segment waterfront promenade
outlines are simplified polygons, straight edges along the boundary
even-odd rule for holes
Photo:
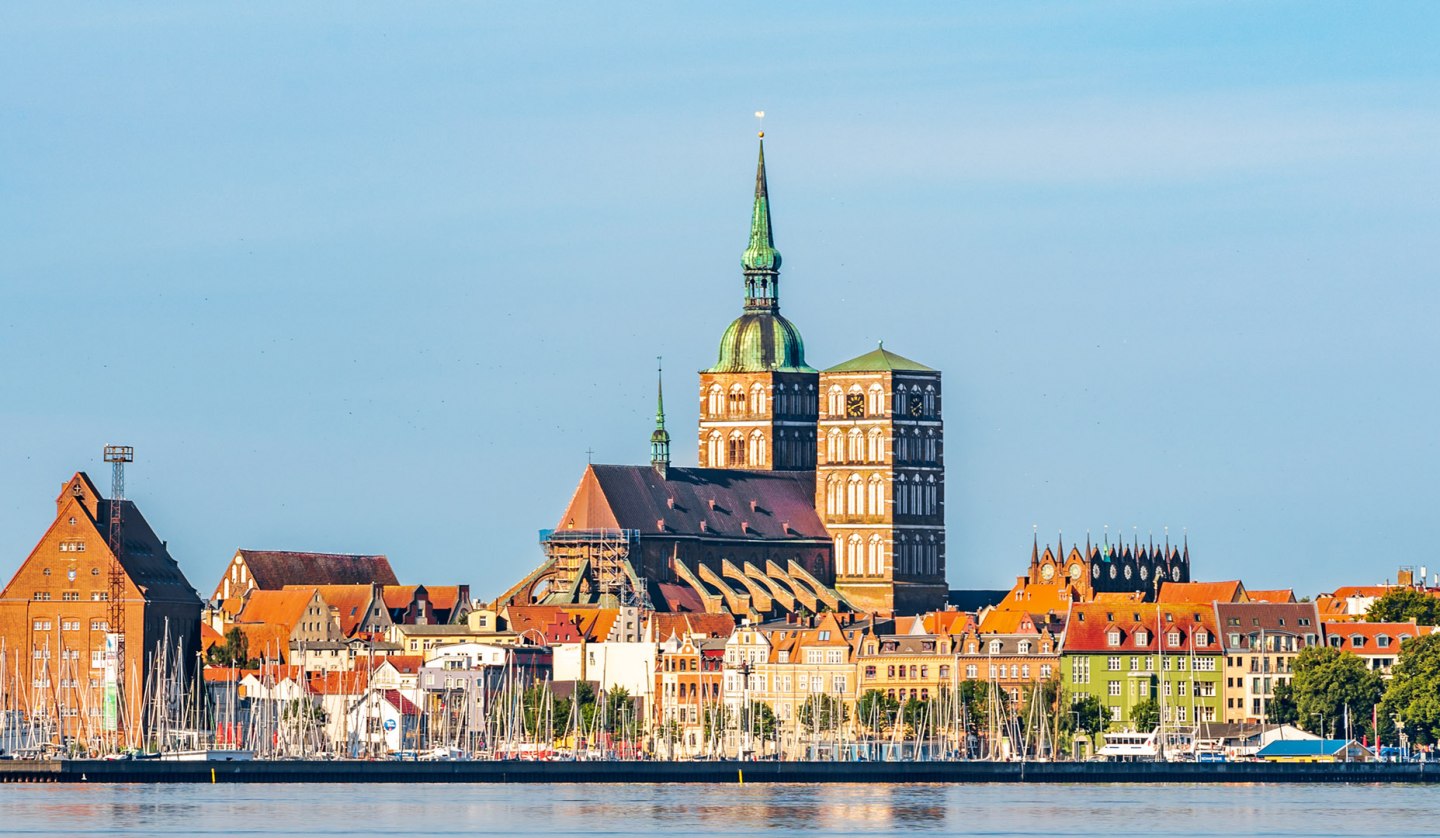
[[[547,762],[525,761],[474,761],[434,762],[299,760],[212,762],[61,760],[0,763],[0,783],[472,783],[497,784],[581,783],[738,784],[771,783],[1399,783],[1430,784],[1440,782],[1440,763],[1336,763],[1040,762],[938,761],[926,762],[642,761]]]

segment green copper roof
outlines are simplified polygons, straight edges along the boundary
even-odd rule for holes
[[[778,289],[781,258],[774,246],[768,201],[768,188],[762,139],[757,164],[754,200],[749,242],[742,259],[745,294],[744,313],[729,325],[722,338],[716,364],[705,372],[817,372],[805,363],[803,341],[797,328],[779,313]]]
[[[803,341],[796,326],[778,313],[747,313],[733,321],[723,334],[717,363],[705,372],[817,372],[805,363]]]
[[[850,360],[829,368],[825,372],[860,372],[885,371],[937,372],[937,370],[924,365],[884,349],[882,345],[876,349]]]
[[[757,167],[755,193],[749,242],[742,258],[742,265],[745,271],[777,272],[781,265],[781,254],[774,248],[773,234],[768,203],[768,189],[762,138],[760,142],[759,157]]]

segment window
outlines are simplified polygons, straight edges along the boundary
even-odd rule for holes
[[[1172,631],[1167,634],[1167,643],[1172,647],[1179,647],[1181,642],[1179,631]]]
[[[1111,646],[1119,646],[1121,642],[1121,634],[1119,630],[1112,630],[1107,633],[1107,643]]]
[[[107,591],[92,591],[91,597],[91,601],[109,601],[109,596]]]
[[[965,674],[967,679],[973,680],[978,678],[978,669],[977,665],[971,664],[966,666]],[[1078,673],[1078,663],[1082,663],[1077,661],[1077,675]]]
[[[1110,709],[1111,721],[1117,722],[1122,720],[1122,708],[1119,706],[1113,706],[1108,709]]]
[[[33,601],[50,601],[51,597],[49,592],[38,591],[33,593]]]
[[[989,645],[989,654],[994,655],[1001,654],[1002,648],[1002,642],[999,640],[992,640]]]
[[[1112,697],[1117,697],[1121,695],[1121,682],[1118,680],[1110,680],[1107,685],[1107,694]]]
[[[1135,646],[1144,646],[1148,644],[1148,632],[1144,630],[1140,630],[1135,633]]]
[[[1216,659],[1212,657],[1204,657],[1200,658],[1196,658],[1194,666],[1195,671],[1215,672],[1216,668]]]
[[[1043,664],[1040,668],[1040,675],[1042,679],[1047,680],[1052,677],[1052,665],[1048,664]]]
[[[62,593],[62,601],[75,602],[80,600],[80,596],[78,591],[66,591]]]
[[[1201,647],[1209,645],[1210,639],[1207,631],[1201,630],[1197,630],[1194,635],[1194,644]]]
[[[108,622],[101,620],[92,620],[89,628],[93,631],[97,631],[101,632],[108,631]]]
[[[1025,655],[1030,654],[1031,648],[1031,642],[1027,640],[1025,641],[1020,641],[1018,645],[1018,654]]]
[[[33,624],[33,631],[49,631],[51,628],[51,624],[49,620],[35,620]]]
[[[1107,660],[1107,671],[1121,671],[1121,658],[1118,656],[1110,656]]]

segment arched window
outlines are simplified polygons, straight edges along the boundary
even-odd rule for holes
[[[904,515],[909,513],[908,502],[909,499],[908,492],[909,485],[906,476],[903,474],[899,476],[895,496],[897,515]]]
[[[826,511],[828,516],[834,517],[843,513],[843,498],[841,494],[839,477],[831,476],[826,480]],[[840,551],[838,546],[840,542],[837,539],[837,558]]]
[[[708,403],[708,414],[713,417],[722,415],[724,410],[724,401],[721,387],[717,383],[710,387]]]
[[[828,400],[827,413],[830,418],[839,418],[844,415],[843,400],[843,394],[841,388],[837,385],[830,387],[828,395]]]
[[[870,515],[884,515],[885,498],[883,477],[876,475],[869,480],[867,503]]]
[[[731,434],[728,441],[728,465],[732,467],[742,467],[746,465],[746,441],[744,437],[740,432],[736,431]]]
[[[724,463],[722,457],[723,453],[722,438],[720,433],[717,431],[710,434],[707,441],[707,465],[711,468],[718,468],[723,467]]]
[[[764,415],[767,410],[767,396],[765,388],[758,383],[752,387],[750,402],[751,410],[757,415]]]
[[[864,504],[863,487],[860,475],[851,475],[847,484],[847,496],[846,513],[853,516],[865,514]]]
[[[936,394],[933,385],[927,385],[924,394],[924,413],[928,416],[934,416],[936,413]]]
[[[928,477],[926,487],[925,514],[930,515],[934,515],[938,510],[938,505],[937,488],[934,476],[932,475]]]
[[[851,557],[852,569],[854,575],[859,575],[861,571],[861,564],[864,550],[862,541],[859,535],[851,535],[848,540],[847,547],[847,553]]]
[[[826,459],[827,463],[833,463],[841,461],[842,457],[842,450],[843,446],[841,432],[837,429],[832,429],[827,437],[826,446]]]
[[[745,415],[746,409],[746,397],[744,391],[740,384],[736,384],[731,387],[728,399],[728,413],[732,416],[741,416]]]
[[[864,440],[860,430],[857,428],[851,430],[848,436],[847,455],[848,462],[858,462],[862,461],[864,452]]]
[[[765,438],[762,432],[757,431],[751,434],[748,455],[748,463],[753,465],[764,467],[767,463],[767,458]]]
[[[868,548],[868,571],[870,575],[879,575],[884,573],[884,565],[883,544],[879,535],[872,535],[869,542]]]
[[[868,392],[868,413],[873,416],[884,416],[884,396],[882,388],[877,384],[871,387]]]
[[[884,461],[884,441],[879,429],[872,429],[868,435],[867,440],[867,444],[866,457],[867,461],[876,463]]]

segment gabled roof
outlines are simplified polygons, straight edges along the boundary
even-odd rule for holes
[[[1242,602],[1246,601],[1246,592],[1242,583],[1238,580],[1217,582],[1163,582],[1159,592],[1158,601],[1162,603],[1219,603]]]
[[[261,624],[285,629],[287,638],[301,620],[316,596],[316,589],[303,587],[280,590],[255,590],[250,593],[242,609],[235,619],[235,624]]]
[[[352,636],[365,619],[370,609],[374,591],[373,585],[365,584],[355,585],[328,585],[310,586],[309,589],[317,591],[324,602],[330,607],[335,609],[341,631],[346,637]]]
[[[1238,633],[1245,637],[1257,633],[1286,634],[1302,637],[1309,634],[1318,638],[1321,634],[1320,617],[1313,603],[1283,602],[1216,603],[1218,623],[1228,648],[1230,635]]]
[[[1378,655],[1389,656],[1397,654],[1400,650],[1402,640],[1430,633],[1433,629],[1418,626],[1415,622],[1325,622],[1323,626],[1326,643],[1332,647],[1362,655]],[[1377,646],[1378,638],[1389,638],[1389,646]],[[1357,637],[1362,639],[1361,643],[1354,642]]]
[[[425,665],[425,659],[423,655],[391,655],[384,657],[376,666],[377,670],[380,666],[388,665],[401,674],[416,674]]]
[[[876,349],[857,357],[826,369],[826,373],[849,372],[897,371],[904,372],[939,372],[934,369],[884,349],[882,345]]]
[[[705,637],[728,637],[735,628],[734,616],[727,614],[675,613],[653,612],[648,617],[648,633],[654,640],[663,641],[673,635],[680,638],[684,638],[697,635]]]
[[[1066,626],[1063,647],[1066,653],[1105,653],[1122,654],[1155,649],[1157,639],[1164,640],[1161,649],[1167,653],[1188,653],[1192,650],[1197,654],[1217,654],[1221,652],[1221,645],[1215,621],[1215,609],[1208,604],[1100,603],[1077,604],[1072,606]],[[1107,635],[1112,629],[1121,631],[1120,646],[1110,646]],[[1181,634],[1179,647],[1168,643],[1169,635],[1173,630]],[[1147,642],[1140,644],[1135,643],[1137,632],[1144,630]],[[1195,635],[1202,630],[1207,634],[1204,645],[1198,642]]]
[[[642,534],[662,534],[750,539],[795,540],[799,539],[830,540],[815,510],[814,472],[751,471],[670,467],[662,477],[652,466],[590,465],[557,528],[557,535],[568,529],[620,528],[637,530]]]
[[[383,699],[403,715],[408,716],[415,716],[419,715],[419,711],[418,707],[402,695],[399,690],[390,689],[382,691],[382,695]]]
[[[383,555],[362,555],[301,552],[246,550],[238,550],[257,588],[277,590],[288,585],[341,585],[364,584],[399,585],[388,559]]]
[[[437,610],[444,611],[453,610],[459,601],[461,586],[456,585],[444,586],[415,585],[409,586],[385,585],[382,589],[383,598],[387,608],[393,610],[407,608],[415,599],[418,588],[424,587],[431,606]]]
[[[1259,590],[1247,590],[1247,595],[1250,601],[1255,602],[1288,603],[1295,603],[1297,599],[1293,589]]]

